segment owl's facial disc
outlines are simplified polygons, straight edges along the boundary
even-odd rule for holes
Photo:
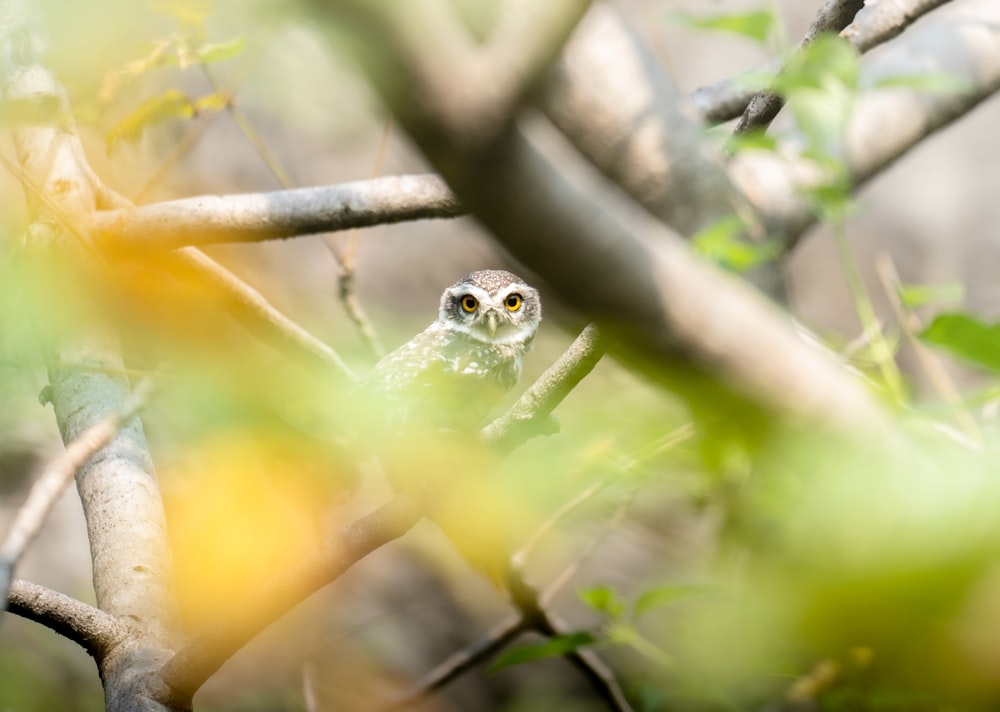
[[[524,294],[531,288],[521,284],[514,284],[499,292],[493,294],[474,285],[463,284],[447,291],[442,304],[441,322],[450,323],[450,327],[487,343],[514,343],[528,341],[533,337],[537,324],[535,320],[523,321]]]

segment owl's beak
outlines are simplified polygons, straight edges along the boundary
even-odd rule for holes
[[[495,312],[490,312],[486,314],[486,320],[487,328],[489,332],[491,339],[495,337],[498,326],[498,318]]]

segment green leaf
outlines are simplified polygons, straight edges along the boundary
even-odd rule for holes
[[[802,88],[824,89],[833,84],[839,84],[852,90],[856,89],[860,72],[858,51],[848,42],[834,34],[821,34],[813,42],[791,55],[784,69],[775,79],[774,85],[775,90],[787,95]]]
[[[930,72],[921,74],[893,76],[878,80],[871,87],[876,88],[903,88],[926,92],[949,93],[958,93],[969,91],[971,87],[969,80],[961,76],[940,72]]]
[[[731,13],[709,16],[697,16],[684,12],[678,12],[670,14],[673,19],[696,29],[719,31],[741,35],[762,44],[766,43],[773,33],[775,26],[775,16],[769,11],[763,10],[746,13]]]
[[[692,238],[692,243],[695,251],[707,259],[735,272],[743,273],[778,256],[781,247],[775,242],[754,243],[742,238],[744,227],[743,221],[738,216],[731,216],[718,221],[704,229]]]
[[[918,337],[925,342],[945,349],[967,361],[995,372],[1000,372],[1000,324],[990,324],[966,313],[945,313],[937,316],[934,320]]]
[[[189,118],[195,114],[195,107],[184,93],[175,89],[171,89],[158,96],[148,98],[134,111],[123,119],[108,136],[108,149],[110,150],[121,141],[136,142],[148,127],[172,118]]]
[[[899,285],[898,294],[903,306],[912,309],[924,306],[931,303],[946,302],[960,302],[964,297],[964,286],[960,283],[946,283],[948,284],[930,285],[906,284]]]
[[[241,35],[227,42],[208,44],[199,47],[195,52],[196,57],[203,63],[208,64],[214,63],[230,59],[235,57],[242,53],[245,48],[245,40]]]
[[[760,129],[755,129],[746,133],[733,134],[729,139],[727,146],[734,154],[747,150],[759,150],[771,152],[777,152],[778,140],[773,136]]]
[[[709,590],[708,586],[696,584],[688,584],[686,585],[674,585],[658,587],[645,591],[637,598],[633,606],[633,615],[638,617],[655,608],[670,604],[693,595],[701,594]]]
[[[568,634],[555,636],[537,644],[515,646],[508,649],[493,662],[488,669],[491,674],[511,666],[564,655],[585,646],[592,645],[598,642],[598,638],[591,633],[583,631]]]
[[[626,604],[614,589],[608,586],[597,586],[579,592],[580,599],[592,608],[614,619],[620,618],[626,610]]]

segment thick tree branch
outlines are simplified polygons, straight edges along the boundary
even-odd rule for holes
[[[64,444],[69,446],[110,412],[125,410],[130,388],[122,373],[124,366],[116,337],[101,318],[99,307],[90,301],[85,286],[95,267],[92,257],[63,221],[73,224],[96,209],[98,190],[75,131],[65,91],[37,58],[44,23],[36,8],[22,0],[1,0],[0,5],[0,49],[3,98],[15,101],[48,101],[58,107],[58,123],[16,126],[12,136],[27,185],[37,186],[45,200],[29,190],[27,196],[33,219],[25,240],[26,265],[37,269],[26,282],[33,291],[30,296],[43,353],[48,361],[51,398]],[[142,427],[135,417],[121,427],[97,457],[93,457],[78,471],[76,479],[86,519],[93,563],[93,581],[99,608],[115,619],[128,620],[132,636],[99,660],[108,712],[164,710],[149,699],[148,683],[175,631],[169,590],[170,568],[164,513]]]
[[[335,580],[357,562],[385,544],[402,536],[419,521],[423,514],[424,504],[422,497],[412,492],[402,492],[375,511],[353,523],[291,568],[278,574],[268,586],[258,591],[248,591],[242,600],[235,601],[229,613],[186,643],[163,667],[161,677],[166,686],[160,702],[182,707],[190,704],[191,698],[203,683],[231,656],[262,630],[286,613],[294,606],[323,586]]]
[[[457,217],[465,212],[442,179],[435,175],[410,175],[378,178],[346,184],[261,193],[219,196],[203,196],[93,213],[84,221],[84,228],[98,248],[111,250],[170,249],[186,246],[201,246],[225,242],[251,242],[313,234],[430,218]]]
[[[108,651],[128,636],[127,627],[111,616],[102,611],[63,594],[39,585],[22,580],[16,580],[12,584],[5,600],[8,611],[49,628],[57,633],[78,644],[97,660],[99,665]]]
[[[711,160],[702,146],[702,127],[690,120],[682,111],[682,99],[658,60],[626,22],[619,8],[605,1],[595,3],[538,89],[536,100],[546,115],[594,165],[658,218],[688,237],[733,212],[741,196],[732,190],[722,163]]]
[[[858,12],[853,22],[840,34],[862,53],[898,35],[919,18],[949,0],[879,0]],[[743,113],[757,92],[749,75],[728,78],[697,89],[687,96],[692,111],[702,120],[710,124],[722,123],[738,117]],[[754,75],[776,75],[784,63],[778,59],[768,63],[754,72]]]
[[[0,545],[0,596],[5,600],[17,564],[27,548],[37,535],[45,519],[57,500],[79,469],[99,451],[108,444],[125,422],[132,418],[145,404],[153,382],[148,379],[139,384],[122,406],[88,429],[75,440],[57,457],[47,464],[32,487],[26,500],[17,512],[4,539]]]
[[[439,115],[420,95],[399,92],[399,86],[422,87],[446,80],[448,69],[430,52],[407,64],[393,65],[396,93],[379,84],[404,127],[456,192],[457,196],[515,256],[546,279],[569,302],[608,331],[610,348],[623,358],[643,358],[647,368],[694,402],[727,392],[789,417],[836,424],[852,429],[884,422],[884,416],[868,392],[829,360],[800,341],[789,321],[749,286],[692,256],[684,244],[641,211],[625,216],[596,189],[585,192],[577,189],[514,128],[471,150],[461,136],[451,136],[447,116]],[[375,31],[365,36],[381,51],[382,37]],[[434,35],[423,38],[421,47],[433,47]],[[711,382],[723,386],[711,391]]]

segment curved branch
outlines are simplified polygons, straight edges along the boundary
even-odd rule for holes
[[[7,611],[45,626],[83,647],[100,664],[106,652],[128,635],[128,630],[114,618],[100,610],[75,599],[40,585],[17,579],[12,584],[6,598]]]
[[[219,196],[202,196],[94,213],[84,221],[83,227],[99,247],[110,249],[172,249],[184,246],[201,246],[226,242],[251,242],[306,235],[430,218],[460,217],[465,212],[443,180],[435,175],[407,175],[380,178],[344,184],[261,193]]]
[[[401,492],[375,511],[356,521],[295,565],[277,576],[270,585],[259,591],[248,592],[242,600],[234,602],[231,612],[209,628],[196,635],[163,666],[160,676],[166,687],[164,703],[182,707],[190,704],[191,698],[198,689],[224,662],[257,634],[307,597],[343,574],[355,563],[385,544],[402,536],[421,519],[425,502],[414,492]]]

